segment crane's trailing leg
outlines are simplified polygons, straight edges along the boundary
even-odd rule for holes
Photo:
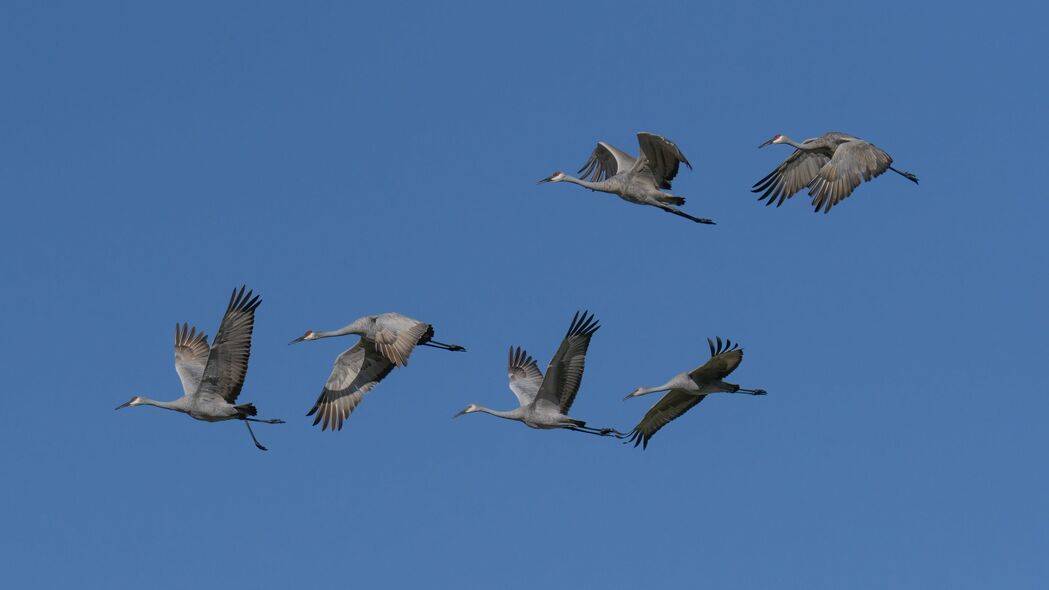
[[[583,432],[600,436],[614,436],[621,438],[626,435],[612,428],[604,428],[598,429],[582,426],[572,426],[567,428],[574,431]]]
[[[660,204],[656,206],[665,211],[685,218],[697,223],[708,224],[715,224],[714,220],[694,217],[674,207],[668,205]]]
[[[919,180],[917,176],[910,172],[902,171],[896,169],[891,166],[887,167],[893,171],[910,180],[916,184],[918,184]]]
[[[421,343],[421,345],[427,346],[450,351],[466,351],[466,349],[459,345],[452,344],[448,344],[432,340]]]
[[[251,427],[249,423],[245,418],[244,422],[255,445],[259,449],[263,451],[268,451],[268,449],[259,442],[255,436]]]
[[[766,395],[768,391],[761,389],[749,389],[739,388],[735,393],[743,393],[753,395]]]

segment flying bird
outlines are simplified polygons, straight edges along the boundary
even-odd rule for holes
[[[691,165],[676,144],[666,138],[646,132],[639,132],[637,136],[640,147],[640,155],[637,159],[605,142],[598,142],[589,159],[578,172],[582,175],[583,179],[576,178],[559,171],[537,182],[570,182],[595,191],[614,194],[631,203],[654,206],[662,210],[698,223],[714,224],[713,220],[694,217],[676,208],[685,203],[685,198],[666,193],[662,189],[671,189],[671,182],[677,174],[680,162],[692,169]]]
[[[633,441],[635,448],[642,444],[644,449],[653,435],[667,424],[677,418],[702,401],[707,395],[718,392],[743,393],[754,395],[766,395],[766,391],[762,389],[745,389],[735,384],[722,381],[737,368],[743,358],[743,350],[728,340],[723,343],[719,336],[716,345],[708,338],[711,357],[706,363],[692,371],[678,374],[662,385],[648,388],[643,387],[635,389],[625,399],[662,391],[669,391],[656,404],[652,406],[633,430],[619,438],[629,437],[628,443]]]
[[[396,313],[363,316],[341,329],[329,332],[308,331],[291,343],[352,334],[360,336],[360,341],[337,357],[330,375],[319,397],[307,416],[316,415],[313,425],[323,422],[322,429],[341,430],[344,422],[360,403],[366,393],[370,391],[396,367],[406,366],[410,355],[417,344],[452,351],[466,351],[462,346],[443,343],[433,340],[434,330],[432,325]]]
[[[868,181],[890,169],[918,185],[918,176],[892,167],[893,159],[885,151],[862,139],[841,132],[829,132],[799,143],[783,135],[776,135],[758,148],[774,144],[789,144],[797,149],[772,172],[752,186],[752,193],[762,193],[758,200],[766,200],[766,206],[776,202],[777,207],[803,188],[808,188],[816,212],[822,210],[825,214],[835,205],[847,197],[864,181]]]
[[[587,350],[592,336],[600,327],[596,319],[585,311],[581,314],[576,311],[569,329],[550,363],[545,378],[534,359],[523,349],[511,347],[508,356],[508,376],[510,389],[518,399],[519,407],[509,411],[499,411],[475,404],[470,404],[453,417],[478,412],[487,413],[498,417],[521,422],[534,429],[566,429],[600,435],[618,434],[623,435],[610,428],[597,429],[586,426],[586,422],[569,417],[568,413],[573,403],[581,383]]]
[[[262,300],[243,287],[238,292],[235,288],[216,336],[210,348],[205,334],[185,324],[176,324],[174,350],[176,367],[185,395],[171,402],[156,401],[142,396],[135,396],[115,409],[146,405],[182,412],[198,420],[216,422],[236,419],[243,420],[256,447],[263,451],[267,450],[255,437],[249,422],[276,424],[285,422],[278,419],[256,419],[257,411],[253,403],[235,404],[243,386],[248,366],[255,312]]]

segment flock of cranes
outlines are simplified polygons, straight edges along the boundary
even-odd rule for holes
[[[851,194],[862,181],[868,181],[889,169],[918,184],[918,177],[891,167],[893,160],[885,151],[862,139],[841,132],[829,132],[799,143],[783,135],[776,135],[758,148],[773,144],[788,144],[796,150],[771,173],[753,185],[752,192],[762,193],[759,199],[778,206],[803,188],[808,188],[815,211],[827,213],[832,207]],[[576,178],[559,171],[537,182],[569,182],[596,191],[614,194],[631,203],[652,206],[698,223],[715,224],[711,219],[695,217],[676,208],[685,204],[685,198],[664,192],[678,173],[680,163],[693,168],[675,143],[663,137],[647,132],[641,132],[637,134],[640,151],[637,159],[605,142],[599,141],[587,162],[578,171],[584,179]]]
[[[623,439],[645,449],[654,434],[715,392],[766,395],[765,389],[749,389],[724,381],[742,363],[743,349],[726,339],[708,340],[711,358],[694,370],[678,374],[660,386],[635,388],[624,400],[661,391],[667,393],[649,409],[633,429],[625,433],[610,427],[596,428],[568,415],[581,385],[589,343],[600,326],[593,314],[577,312],[544,374],[524,348],[510,347],[508,358],[508,384],[519,404],[506,412],[471,403],[454,417],[478,412],[520,422],[534,429],[562,429]],[[146,405],[182,412],[196,419],[211,422],[242,420],[258,450],[268,450],[257,439],[250,423],[281,424],[284,420],[256,418],[257,410],[252,403],[236,403],[246,377],[256,310],[262,301],[243,287],[233,292],[215,338],[209,346],[207,334],[187,324],[176,324],[174,344],[175,364],[184,395],[168,403],[136,395],[115,409]],[[435,341],[433,325],[397,313],[363,316],[343,328],[328,332],[308,331],[288,344],[353,334],[360,340],[337,357],[331,372],[308,416],[323,430],[339,431],[366,394],[376,387],[394,368],[406,366],[416,345],[448,351],[466,351],[462,346]],[[830,132],[800,143],[780,134],[761,145],[788,144],[796,151],[751,188],[766,205],[780,204],[806,187],[816,212],[828,212],[862,184],[890,170],[918,184],[917,176],[894,168],[891,156],[870,142],[842,133]],[[631,203],[652,206],[697,223],[714,224],[710,219],[695,217],[677,208],[685,204],[685,198],[667,193],[682,164],[693,167],[677,145],[664,137],[642,131],[637,134],[640,151],[636,158],[605,142],[599,142],[575,178],[559,171],[538,182],[570,182],[595,191],[614,194]]]

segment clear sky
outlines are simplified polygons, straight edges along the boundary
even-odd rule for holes
[[[26,3],[5,3],[0,20],[0,167],[4,389],[0,433],[0,579],[5,587],[455,587],[1036,588],[1049,579],[1049,388],[1045,385],[1048,198],[1039,178],[1046,158],[1044,7],[994,3],[691,3],[309,3]],[[622,402],[624,394],[706,361],[708,335],[741,341],[747,356],[731,380],[770,391],[766,397],[718,395],[658,433],[645,453],[598,436],[540,431],[479,414],[451,420],[470,401],[507,410],[516,403],[506,384],[506,348],[521,344],[545,367],[576,309],[589,308],[601,319],[573,414],[597,426],[631,427],[657,396]],[[209,424],[153,408],[112,411],[134,394],[172,400],[182,393],[172,365],[172,326],[186,320],[214,335],[232,287],[245,283],[263,296],[243,400],[288,424],[255,428],[270,453],[256,452],[240,423]],[[467,346],[467,355],[422,348],[369,395],[340,434],[322,433],[305,418],[335,358],[354,338],[286,346],[307,329],[332,330],[363,314],[392,310],[434,323],[438,339]],[[758,204],[748,188],[790,153],[789,147],[754,148],[778,132],[803,140],[833,129],[874,141],[922,179],[919,187],[891,173],[863,186],[828,215],[814,215],[803,193],[777,209]],[[673,184],[691,214],[719,221],[705,227],[575,186],[534,184],[555,170],[576,171],[599,139],[634,153],[640,129],[673,138],[693,163]]]

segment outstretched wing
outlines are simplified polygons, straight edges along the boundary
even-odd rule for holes
[[[551,361],[536,398],[536,402],[552,403],[558,407],[561,414],[568,414],[580,386],[585,366],[585,357],[591,338],[600,326],[592,314],[588,316],[588,312],[584,311],[581,315],[578,311],[574,316],[571,325],[558,350]]]
[[[861,182],[870,180],[884,173],[893,162],[892,158],[883,150],[864,140],[855,139],[842,143],[836,150],[832,158],[825,162],[811,182],[809,193],[817,213],[822,209],[825,214],[835,205],[850,195]]]
[[[708,338],[711,354],[711,358],[703,365],[688,373],[692,379],[699,384],[720,381],[733,372],[741,362],[743,355],[743,350],[729,340],[722,342],[721,338],[717,336],[717,344]]]
[[[175,358],[175,367],[180,379],[185,395],[191,395],[195,393],[200,383],[208,360],[210,348],[207,342],[207,335],[202,332],[197,332],[195,327],[189,328],[188,324],[176,324],[174,348]]]
[[[518,399],[520,406],[525,406],[531,403],[535,398],[543,381],[543,376],[534,359],[524,349],[511,347],[508,356],[508,371],[509,387]]]
[[[248,367],[255,311],[261,302],[260,296],[254,296],[242,286],[239,292],[234,290],[221,324],[212,345],[199,387],[195,395],[216,395],[231,403],[235,401],[241,391]]]
[[[384,357],[396,366],[406,366],[409,357],[415,346],[421,341],[428,341],[433,335],[432,325],[397,314],[385,314],[379,317],[377,329],[374,338],[375,349]]]
[[[757,200],[766,200],[766,206],[775,202],[777,207],[800,190],[810,185],[819,173],[822,167],[830,161],[830,156],[822,151],[810,151],[797,150],[768,175],[754,184],[751,192],[758,193],[763,193]],[[813,142],[820,138],[805,140],[806,144]]]
[[[621,171],[630,170],[636,159],[605,142],[598,142],[590,157],[578,172],[582,178],[594,182],[599,182],[614,176]]]
[[[648,166],[659,188],[666,189],[671,189],[671,180],[677,175],[679,168],[679,163],[684,163],[691,169],[691,165],[675,143],[661,136],[646,132],[639,132],[637,136],[641,153],[648,162]]]
[[[343,423],[362,400],[365,394],[369,391],[391,372],[395,366],[367,341],[362,339],[355,345],[338,356],[321,394],[307,416],[316,415],[313,426],[322,422],[322,431],[330,427],[332,431],[341,430]]]
[[[642,419],[632,431],[627,442],[634,442],[635,449],[640,444],[643,449],[647,448],[648,442],[654,434],[667,424],[680,416],[705,399],[706,395],[691,395],[682,390],[671,390],[649,409]]]

